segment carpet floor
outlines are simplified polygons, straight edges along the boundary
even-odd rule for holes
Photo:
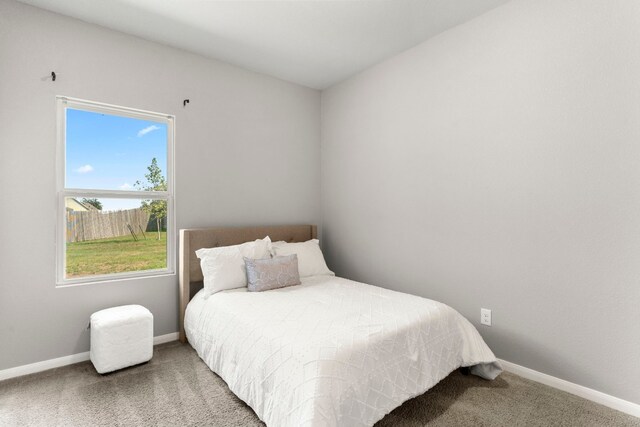
[[[105,375],[97,374],[90,361],[0,382],[0,426],[264,426],[253,411],[230,391],[223,380],[209,370],[190,346],[174,342],[155,347],[153,359],[148,363]],[[488,381],[472,376],[464,376],[456,370],[428,392],[403,404],[377,423],[375,427],[462,426],[629,426],[640,427],[640,419],[505,372],[494,381]]]

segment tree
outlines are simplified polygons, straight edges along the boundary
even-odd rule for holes
[[[101,202],[96,198],[83,198],[81,203],[85,203],[93,206],[98,210],[102,210],[103,206]]]
[[[146,182],[137,181],[134,185],[137,189],[145,191],[167,191],[167,185],[165,177],[164,177],[155,157],[151,160],[151,165],[147,167],[148,172],[145,176]],[[160,236],[162,220],[167,217],[167,204],[166,200],[143,200],[141,204],[141,208],[150,215],[151,218],[155,218],[157,227],[157,239],[160,240]]]

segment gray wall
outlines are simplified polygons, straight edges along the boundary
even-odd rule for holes
[[[175,276],[124,281],[55,289],[55,178],[56,94],[176,114],[176,191],[178,228],[220,225],[311,223],[319,222],[319,134],[320,96],[319,92],[61,16],[10,1],[0,0],[0,287],[0,370],[88,350],[88,333],[84,329],[91,312],[114,305],[140,303],[154,313],[156,336],[178,330],[177,280]],[[56,83],[46,78],[53,69],[59,74]],[[186,110],[181,106],[184,98],[192,99]]]
[[[329,265],[340,275],[443,301],[471,319],[500,358],[640,404],[640,1],[558,0],[533,1],[517,0],[442,34],[322,93],[321,157],[323,238]],[[493,327],[479,326],[480,307],[493,309]]]

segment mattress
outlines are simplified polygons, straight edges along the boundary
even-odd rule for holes
[[[331,276],[316,276],[302,279],[302,285],[263,292],[247,292],[246,288],[224,291],[205,299],[201,290],[187,306],[185,317],[185,335],[204,362],[227,382],[230,389],[251,407],[268,426],[370,426],[407,400],[423,393],[459,367],[473,367],[472,372],[492,380],[502,371],[494,355],[473,326],[451,307],[432,300]]]

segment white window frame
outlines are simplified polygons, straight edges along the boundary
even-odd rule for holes
[[[57,192],[56,275],[56,286],[59,287],[155,276],[175,274],[175,257],[176,227],[174,201],[174,160],[175,116],[102,103],[61,96],[56,96],[57,110],[57,144],[56,163],[57,167],[56,180]],[[167,268],[157,269],[127,272],[87,276],[75,278],[66,278],[66,214],[65,201],[66,197],[83,198],[98,198],[103,197],[154,200],[167,200]],[[133,191],[66,188],[66,112],[68,108],[165,123],[167,127],[167,169],[166,173],[167,191]]]

